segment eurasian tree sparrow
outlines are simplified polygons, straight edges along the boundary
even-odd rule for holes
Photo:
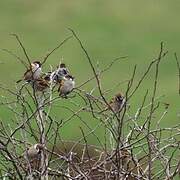
[[[45,80],[47,79],[40,78],[39,79],[35,79],[35,80],[31,82],[31,84],[35,91],[39,91],[44,92],[48,87],[49,89],[49,81]]]
[[[23,80],[27,81],[25,82],[31,82],[29,81],[37,79],[41,77],[42,70],[41,69],[41,63],[38,61],[34,61],[33,63],[32,61],[30,68],[28,69],[27,70],[24,74],[23,79],[17,81],[16,83],[18,83]]]
[[[107,107],[103,110],[98,113],[100,113],[104,112],[108,110],[112,110],[111,109],[116,113],[117,113],[124,107],[125,101],[125,97],[121,94],[123,93],[119,93],[115,95],[110,101],[108,105],[108,107]]]
[[[39,144],[35,144],[27,149],[27,152],[24,153],[25,157],[28,158],[28,159],[31,163],[32,160],[38,160],[40,158],[40,154],[43,149],[44,149],[43,145],[38,143]]]
[[[113,108],[111,109],[116,113],[118,113],[123,107],[125,103],[125,97],[121,94],[123,93],[119,93],[114,96],[116,97],[113,97],[111,101],[110,100],[108,109],[109,109]]]
[[[75,84],[74,77],[71,76],[71,75],[67,75],[60,81],[58,91],[60,96],[65,97],[66,97],[66,95],[70,93],[75,87]]]
[[[43,145],[38,143],[39,144],[34,144],[33,146],[29,147],[23,155],[25,160],[27,160],[24,165],[25,165],[25,169],[26,167],[27,169],[30,164],[31,169],[39,169],[40,165],[41,155],[41,153],[44,149]]]
[[[65,64],[63,63],[61,63],[57,68],[57,69],[50,74],[50,80],[51,80],[56,83],[59,83],[65,76],[69,74],[69,72]]]

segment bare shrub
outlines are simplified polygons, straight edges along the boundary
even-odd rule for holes
[[[164,48],[164,44],[161,42],[159,53],[156,58],[151,61],[139,80],[135,80],[136,76],[137,67],[135,66],[130,79],[126,80],[126,89],[124,93],[120,92],[109,102],[106,95],[111,93],[111,89],[107,91],[102,88],[102,84],[101,75],[112,68],[117,61],[124,59],[128,57],[120,57],[111,61],[108,66],[100,70],[95,66],[82,42],[73,30],[69,29],[72,34],[51,51],[47,53],[41,61],[41,68],[46,63],[49,56],[55,51],[63,46],[67,41],[73,37],[79,44],[93,72],[93,76],[88,78],[85,82],[75,87],[72,83],[73,79],[71,72],[62,64],[55,69],[51,69],[49,73],[40,73],[40,76],[35,76],[37,68],[33,69],[31,60],[20,38],[15,34],[13,34],[22,49],[27,61],[27,63],[14,53],[7,49],[3,50],[15,58],[26,67],[30,75],[13,89],[1,85],[0,89],[5,92],[6,96],[1,99],[1,105],[11,111],[11,122],[4,118],[0,123],[0,171],[1,179],[69,179],[95,179],[93,180],[103,179],[172,179],[178,176],[180,169],[180,145],[179,141],[180,125],[161,128],[160,123],[167,114],[169,105],[168,103],[161,103],[157,94],[159,71],[160,64],[167,52]],[[66,141],[61,137],[61,131],[66,124],[72,121],[74,117],[80,120],[86,128],[79,128],[82,136],[74,142]],[[145,90],[143,99],[137,102],[139,106],[135,113],[132,113],[130,104],[132,98],[140,88],[152,69],[155,69],[154,80],[152,86],[152,94],[149,90]],[[68,111],[66,119],[61,120],[61,115],[58,113],[58,120],[50,113],[58,101],[62,108]],[[81,88],[88,84],[95,79],[98,93],[94,93],[94,86],[90,92]],[[81,117],[84,113],[89,116],[91,120],[98,122],[93,128],[87,120]],[[99,127],[103,127],[104,131],[104,139],[102,140],[96,132]],[[91,145],[88,141],[88,136],[93,136],[99,145]],[[70,83],[72,87],[67,91],[61,92],[61,87],[66,84],[69,88]],[[72,103],[76,108],[74,109],[61,103],[65,101]],[[178,69],[179,71],[179,64],[177,55],[175,54]],[[161,116],[156,116],[157,112]]]

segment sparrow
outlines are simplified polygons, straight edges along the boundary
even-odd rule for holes
[[[39,91],[44,92],[48,87],[49,89],[49,81],[43,78],[38,78],[40,79],[36,79],[31,82],[31,84],[33,88],[35,91]]]
[[[41,152],[44,148],[42,144],[36,143],[38,144],[35,144],[32,146],[28,148],[26,152],[24,152],[24,154],[28,159],[30,161],[36,159],[38,159]]]
[[[100,113],[104,112],[108,110],[112,110],[116,113],[120,112],[120,110],[124,107],[125,101],[125,97],[121,94],[123,93],[119,93],[117,94],[112,98],[108,104],[108,108],[107,106],[104,110],[103,109]]]
[[[23,79],[17,81],[16,83],[18,83],[22,81],[22,80],[26,80],[24,81],[29,82],[35,79],[36,79],[40,78],[42,71],[41,67],[41,63],[39,61],[36,61],[32,62],[29,68],[24,74]]]
[[[119,93],[117,94],[113,97],[109,103],[109,105],[108,109],[112,109],[115,113],[118,113],[123,107],[125,103],[125,97],[121,94],[123,93]]]
[[[69,75],[67,75],[60,81],[58,90],[59,94],[59,96],[63,97],[67,97],[65,96],[67,95],[75,88],[75,84],[74,77],[72,77],[72,76],[68,74]]]
[[[65,64],[63,63],[61,63],[57,68],[56,70],[51,73],[49,77],[50,79],[51,80],[56,83],[58,83],[67,75],[69,75],[69,72]]]
[[[27,159],[28,159],[29,163],[31,166],[31,168],[35,169],[39,169],[38,168],[40,164],[41,152],[45,149],[43,145],[38,143],[39,144],[35,144],[27,149],[25,153],[24,151],[24,158]],[[26,166],[28,165],[27,163]]]
[[[43,79],[45,79],[45,80],[50,82],[51,80],[51,76],[52,72],[48,72],[43,75]]]

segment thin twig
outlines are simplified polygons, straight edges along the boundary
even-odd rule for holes
[[[29,65],[31,65],[31,62],[26,50],[20,39],[18,35],[13,33],[14,34],[10,34],[15,37],[23,51],[28,61]]]
[[[41,64],[43,65],[51,54],[58,49],[65,43],[70,39],[73,37],[71,36],[70,36],[65,39],[56,47],[48,53],[47,54],[44,58]]]
[[[24,68],[25,66],[28,70],[28,65],[26,64],[24,60],[23,60],[18,56],[11,51],[7,49],[0,49],[5,52],[6,52],[11,55],[11,56],[16,58],[20,63],[24,65]]]
[[[178,90],[180,96],[180,62],[179,64],[177,53],[174,53],[175,59],[177,64],[178,72]]]

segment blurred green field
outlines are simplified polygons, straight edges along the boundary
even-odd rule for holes
[[[20,0],[0,0],[0,49],[5,48],[11,50],[25,59],[22,51],[14,38],[8,34],[13,33],[18,34],[22,39],[30,57],[40,59],[51,49],[58,45],[64,38],[71,34],[66,28],[70,27],[76,31],[85,45],[95,65],[98,62],[100,68],[104,67],[113,59],[120,56],[129,56],[126,60],[118,62],[111,70],[105,73],[102,79],[104,90],[114,87],[118,83],[131,77],[132,71],[135,64],[137,64],[137,74],[135,78],[135,83],[139,79],[150,61],[158,55],[161,40],[165,43],[165,47],[169,52],[162,62],[160,70],[159,87],[157,96],[165,95],[159,100],[170,104],[169,112],[162,122],[160,126],[172,126],[179,123],[178,113],[180,112],[180,99],[178,93],[178,74],[175,60],[173,55],[175,51],[180,57],[180,24],[178,20],[180,16],[180,4],[178,0],[169,1],[169,0],[150,1],[140,0],[135,1],[131,0],[110,0],[112,1],[104,0],[60,0],[41,0],[37,1],[33,0],[28,1]],[[86,80],[92,73],[89,65],[77,42],[73,38],[51,56],[46,65],[45,70],[49,70],[51,65],[55,66],[63,57],[65,63],[66,63],[76,78],[77,85]],[[0,83],[10,87],[13,89],[15,85],[15,81],[20,78],[25,68],[15,59],[6,53],[1,51],[0,56]],[[132,113],[139,107],[147,88],[152,90],[152,78],[155,72],[151,70],[151,73],[146,80],[143,85],[131,101]],[[68,139],[75,139],[80,136],[79,126],[83,126],[78,119],[74,119],[71,123],[67,124],[62,130],[63,136]],[[9,122],[11,119],[9,112],[0,106],[0,118],[5,122]],[[66,113],[56,107],[53,112],[59,117],[63,117]],[[125,84],[113,89],[113,93],[117,93],[120,89],[125,90]],[[92,83],[83,89],[89,91],[93,88],[95,83]],[[98,134],[101,136],[103,130],[98,128]],[[90,122],[92,118],[88,116],[85,121]],[[98,122],[92,122],[90,126],[94,126]],[[93,138],[89,142],[96,143]],[[108,94],[108,99],[114,94]]]

